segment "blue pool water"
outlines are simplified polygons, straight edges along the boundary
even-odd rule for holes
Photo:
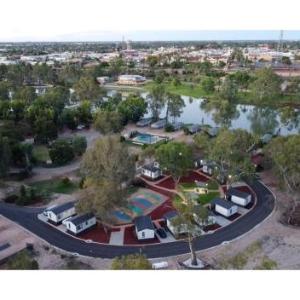
[[[161,138],[157,136],[149,134],[143,133],[139,133],[134,139],[133,137],[133,141],[138,143],[145,144],[153,144],[161,140]]]

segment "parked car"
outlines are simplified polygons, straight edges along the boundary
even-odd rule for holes
[[[166,231],[162,228],[158,228],[156,231],[157,234],[162,238],[166,238],[167,236],[167,235]]]

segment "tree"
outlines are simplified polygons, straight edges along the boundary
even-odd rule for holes
[[[80,78],[82,71],[81,73],[81,68],[79,65],[71,64],[65,64],[61,69],[58,74],[59,81],[63,83],[65,86],[70,87],[74,85]]]
[[[147,112],[147,104],[143,98],[139,96],[132,94],[128,96],[126,100],[122,101],[118,106],[118,111],[121,115],[123,119],[124,124],[128,123],[129,121],[136,122]]]
[[[291,65],[292,63],[289,57],[287,56],[282,56],[281,61],[282,63],[287,65]]]
[[[11,152],[11,148],[9,144],[9,140],[7,137],[3,137],[0,133],[0,177],[5,177],[7,174],[9,170],[12,153]]]
[[[102,89],[96,82],[93,77],[84,76],[79,79],[79,80],[74,86],[75,91],[77,95],[80,100],[86,100],[93,101],[98,100],[101,95],[103,94],[103,90]]]
[[[28,252],[26,251],[21,251],[14,257],[9,260],[7,264],[8,269],[13,270],[35,270],[39,269],[39,266],[37,261],[31,258]]]
[[[108,134],[119,133],[122,129],[123,127],[122,122],[122,118],[119,112],[115,111],[98,110],[95,115],[93,125],[95,129],[104,134]]]
[[[200,205],[195,204],[195,200],[192,197],[191,193],[186,192],[183,190],[178,190],[179,194],[182,200],[181,202],[176,201],[175,200],[173,204],[177,210],[178,214],[172,221],[172,225],[174,226],[176,234],[180,234],[181,230],[185,231],[187,235],[187,241],[189,245],[191,256],[191,264],[196,267],[198,264],[196,253],[194,247],[194,239],[201,235],[201,230],[202,224],[206,224],[208,219],[208,213],[207,209]],[[198,220],[199,224],[194,221]]]
[[[148,270],[152,269],[152,266],[148,259],[144,255],[140,254],[132,254],[128,255],[114,258],[111,265],[111,269],[114,270]]]
[[[250,178],[254,175],[255,171],[254,165],[252,163],[248,152],[250,148],[256,141],[254,137],[251,134],[244,130],[240,129],[232,130],[224,129],[220,131],[217,137],[213,140],[209,146],[209,158],[216,162],[218,166],[218,173],[222,175],[226,175],[227,182],[228,184],[241,178],[241,176]]]
[[[86,179],[86,187],[78,204],[78,209],[81,211],[93,211],[101,220],[108,220],[110,212],[114,207],[122,205],[124,202],[126,194],[124,190],[124,184],[125,184],[133,179],[135,172],[135,164],[134,157],[130,154],[127,146],[120,142],[120,137],[117,135],[107,135],[96,141],[95,145],[84,154],[80,169],[82,174]]]
[[[72,146],[70,142],[66,140],[60,139],[53,142],[49,151],[49,155],[54,165],[62,165],[66,164],[74,159],[74,151]]]
[[[155,85],[151,87],[149,94],[147,97],[147,98],[149,102],[149,107],[151,111],[153,119],[156,120],[158,120],[160,115],[161,109],[164,107],[165,103],[165,98],[166,92],[165,87],[161,84],[155,84]]]
[[[31,103],[35,100],[37,96],[33,87],[28,86],[25,86],[18,88],[14,95],[14,99],[20,99],[24,101],[27,105]]]
[[[210,77],[206,77],[201,81],[201,85],[202,89],[205,93],[210,94],[214,92],[215,90],[215,84],[214,80]]]
[[[168,119],[169,115],[173,118],[173,122],[175,122],[176,117],[180,117],[180,116],[182,112],[182,108],[186,106],[185,105],[184,101],[180,95],[172,94],[173,93],[168,93],[166,96],[166,104],[167,108],[166,113],[166,120],[168,123]]]
[[[83,155],[86,150],[87,146],[87,141],[86,137],[82,136],[75,136],[72,140],[72,145],[74,153],[74,154],[79,156]]]
[[[9,98],[9,87],[10,87],[8,83],[3,81],[1,81],[0,84],[0,100],[8,100]]]
[[[287,137],[277,137],[270,142],[267,147],[267,154],[272,160],[275,172],[274,172],[282,181],[285,187],[292,193],[300,190],[300,165],[299,161],[300,147],[300,135],[291,135]]]
[[[161,168],[169,172],[173,179],[175,184],[175,189],[176,189],[181,177],[185,175],[192,166],[192,152],[190,147],[184,143],[176,142],[171,142],[161,145],[156,151],[156,157],[159,163]]]
[[[270,68],[264,68],[259,70],[258,70],[255,75],[255,79],[250,86],[250,89],[254,99],[258,99],[259,101],[266,100],[270,100],[276,98],[280,95],[281,91],[281,80],[279,76],[275,74],[273,70]]]
[[[70,129],[73,130],[75,130],[79,124],[78,118],[78,114],[77,110],[73,109],[64,109],[61,116],[62,122],[65,125]]]
[[[92,119],[91,106],[91,102],[87,100],[83,100],[85,101],[82,101],[77,109],[77,115],[79,122],[83,124],[88,125],[91,123]]]
[[[235,102],[236,98],[237,100],[237,95],[238,91],[237,86],[234,80],[233,80],[228,76],[226,76],[225,79],[221,85],[219,92],[219,95],[221,99],[224,99],[230,102]]]

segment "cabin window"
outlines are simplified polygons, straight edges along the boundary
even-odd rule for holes
[[[142,237],[145,238],[145,233],[146,232],[142,231]]]

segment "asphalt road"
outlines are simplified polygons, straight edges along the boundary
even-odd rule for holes
[[[137,246],[121,246],[103,245],[92,243],[88,243],[74,238],[59,231],[44,223],[37,218],[37,214],[43,210],[39,208],[28,208],[20,207],[0,202],[0,214],[15,222],[55,246],[69,252],[92,257],[110,258],[131,253],[143,252],[149,258],[157,258],[170,256],[184,254],[189,252],[189,248],[187,243],[183,241],[153,245]],[[274,208],[275,200],[271,192],[259,181],[249,184],[257,195],[257,205],[249,212],[244,216],[233,223],[221,229],[214,233],[203,236],[195,240],[195,250],[201,250],[206,249],[220,244],[225,241],[229,241],[236,238],[252,229],[270,215]]]

